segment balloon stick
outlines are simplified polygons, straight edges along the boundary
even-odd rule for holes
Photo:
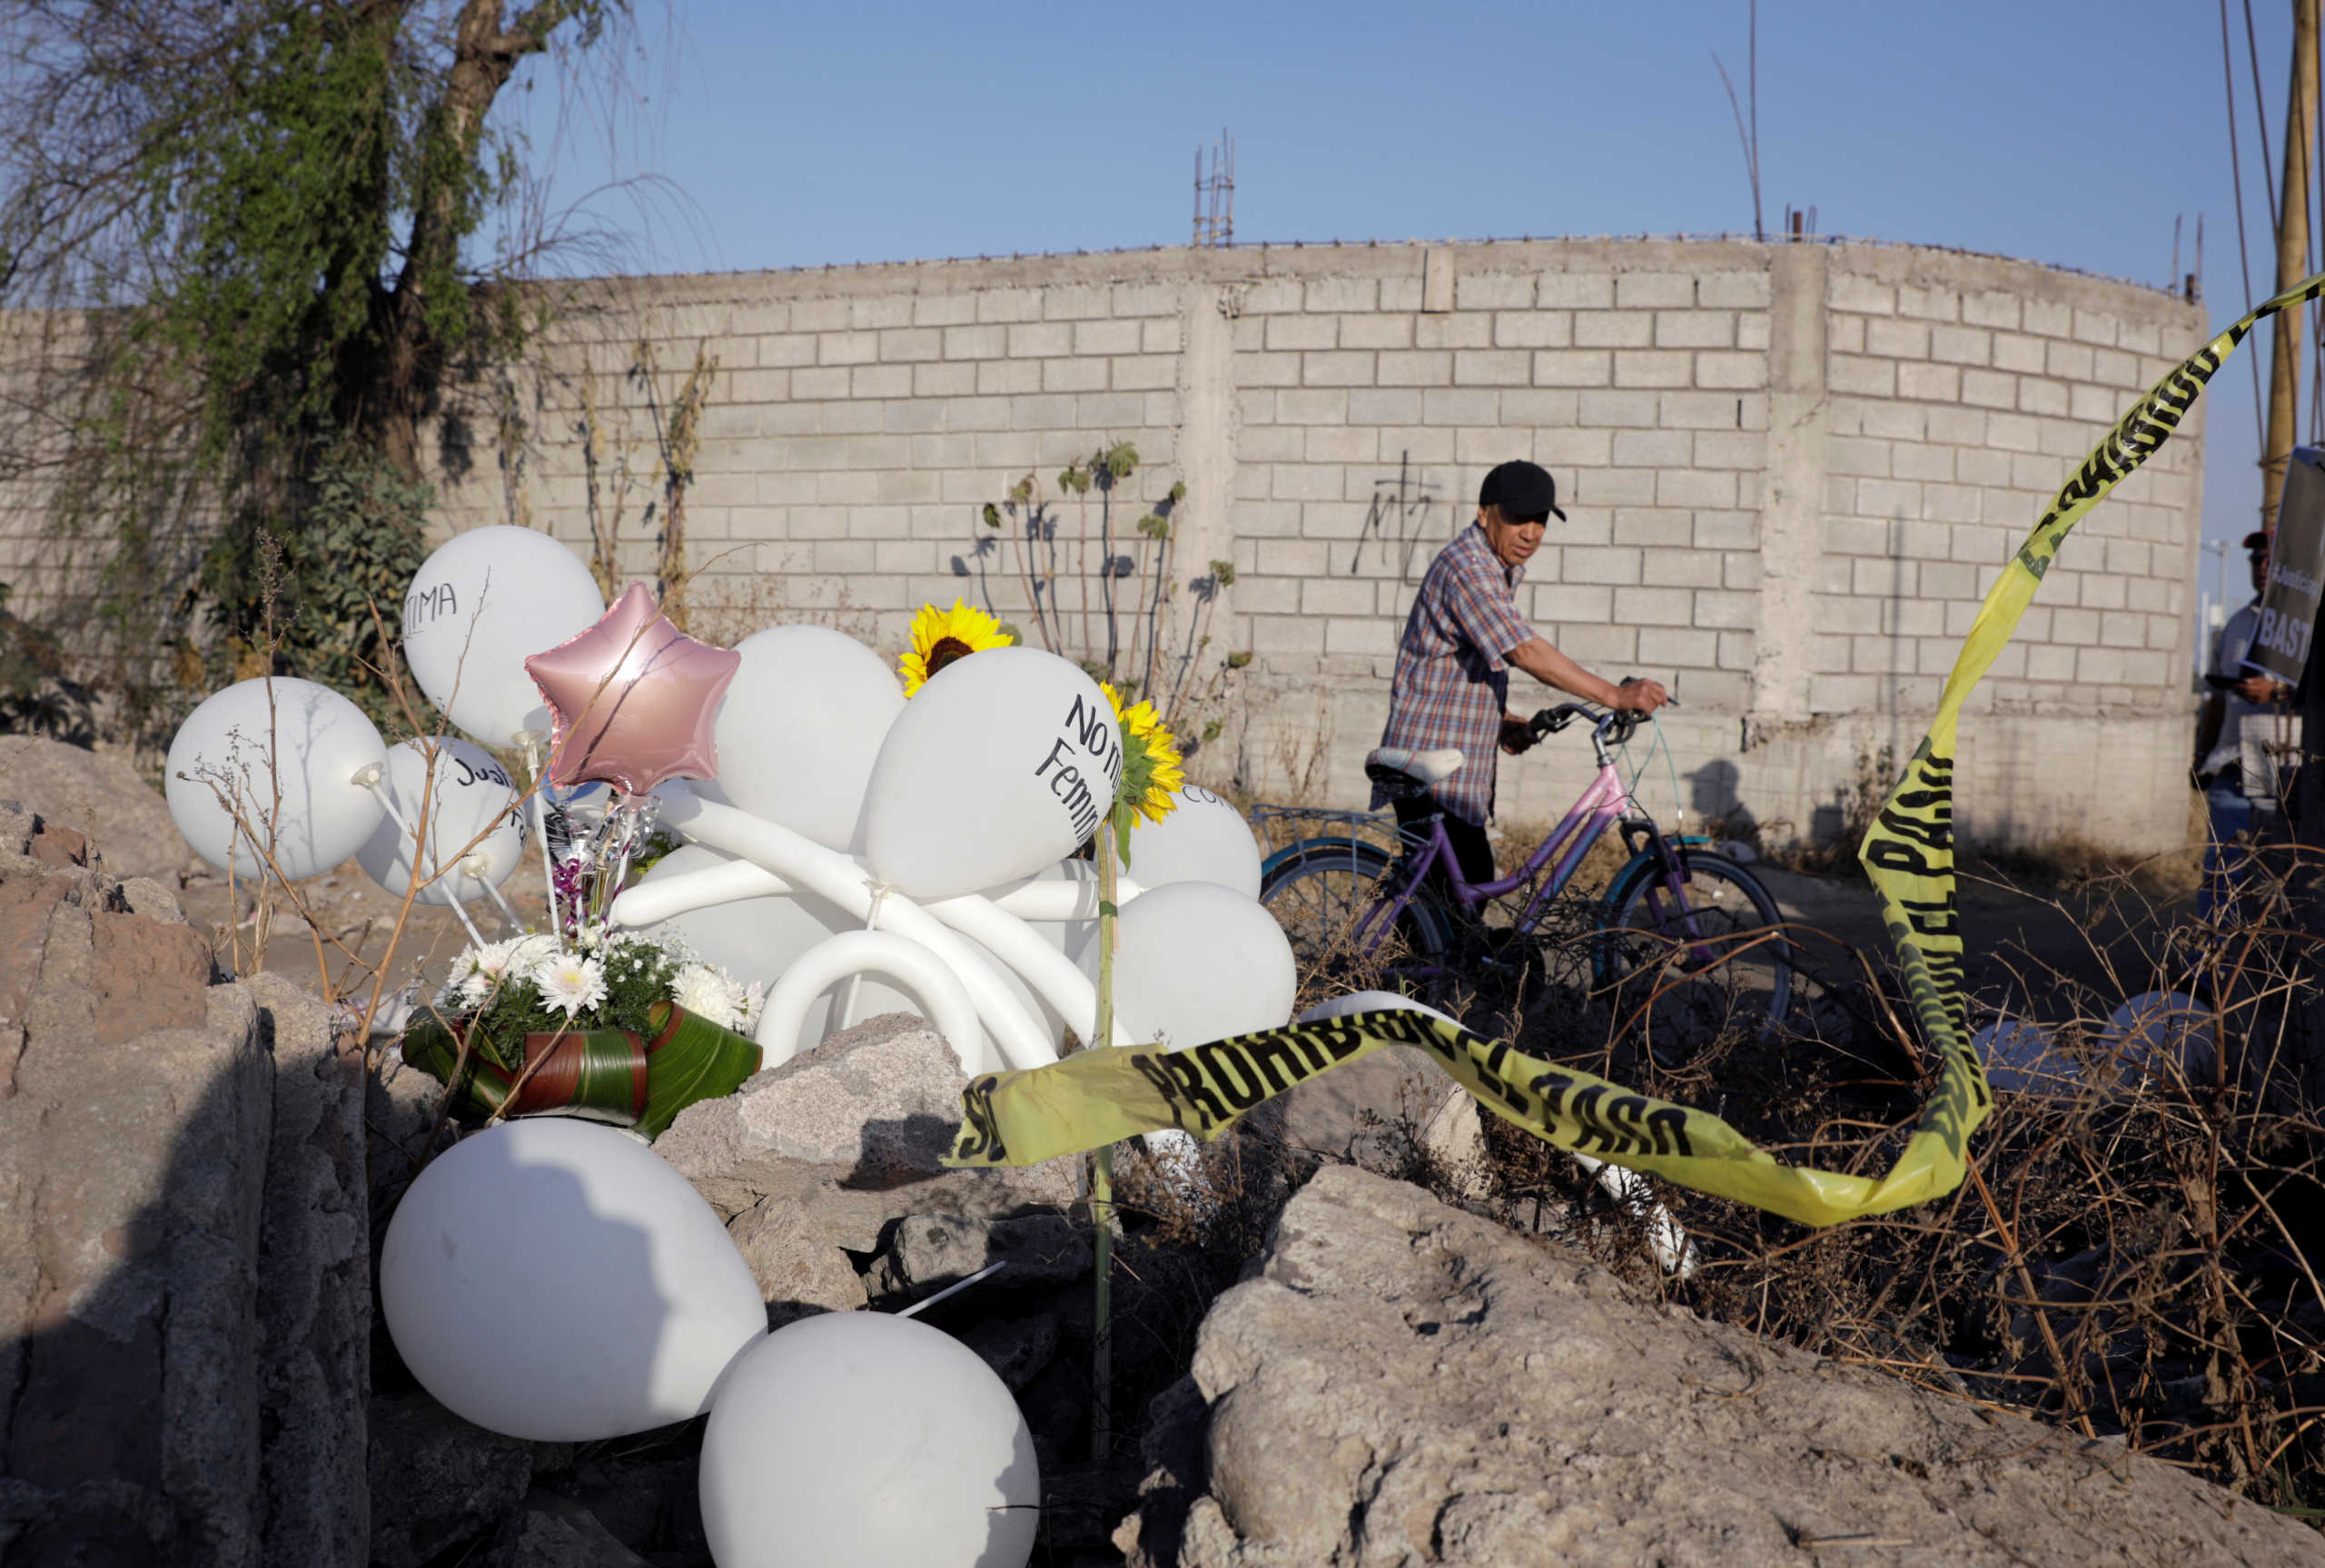
[[[894,1314],[897,1317],[911,1317],[983,1280],[1006,1267],[1007,1259],[991,1262],[977,1271],[933,1295]]]
[[[541,771],[539,748],[539,732],[529,728],[518,732],[533,786],[531,793],[533,824],[542,860],[549,930],[561,953],[565,947],[564,919],[557,892],[542,801],[549,786]]]
[[[840,999],[835,1032],[853,1026],[863,972],[859,971],[849,975]],[[893,890],[887,883],[876,881],[869,883],[870,903],[865,917],[866,932],[876,932],[883,902]]]
[[[359,774],[358,779],[381,804],[387,815],[413,844],[413,864],[417,871],[425,858],[426,878],[442,880],[436,870],[433,854],[420,843],[420,836],[402,814],[381,782],[380,770],[375,767],[365,770],[370,775],[367,779]],[[475,946],[481,948],[485,942],[449,883],[444,890],[450,906]]]
[[[515,912],[495,883],[481,876],[477,876],[473,878],[480,883],[500,912],[506,923],[506,932],[512,933],[520,929],[520,922]]]
[[[1093,1362],[1092,1458],[1101,1464],[1111,1456],[1111,1283],[1113,1182],[1112,1145],[1104,1145],[1096,1150],[1093,1181],[1093,1214],[1095,1235],[1095,1267]],[[1113,823],[1103,820],[1095,835],[1099,878],[1099,966],[1093,1043],[1112,1042],[1113,1031],[1113,988],[1117,930],[1117,895]]]

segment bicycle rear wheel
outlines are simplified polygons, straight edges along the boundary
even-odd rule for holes
[[[1669,1066],[1693,1057],[1726,1037],[1758,1032],[1785,1019],[1794,976],[1780,910],[1763,886],[1737,863],[1706,851],[1670,850],[1677,871],[1669,877],[1654,850],[1644,851],[1618,873],[1605,903],[1606,922],[1597,943],[1595,977],[1624,1025],[1642,1035],[1657,1059]]]
[[[1356,932],[1360,922],[1383,896],[1395,862],[1384,850],[1358,840],[1313,840],[1293,846],[1264,877],[1260,900],[1279,921],[1291,942],[1299,971],[1303,1000],[1367,989],[1390,990],[1431,1002],[1446,988],[1448,934],[1443,912],[1420,896],[1408,902],[1390,932]]]

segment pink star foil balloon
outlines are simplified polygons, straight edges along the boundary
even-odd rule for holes
[[[738,653],[708,646],[686,635],[667,618],[645,587],[632,584],[594,626],[551,649],[528,657],[524,664],[551,712],[554,726],[549,777],[561,788],[595,781],[608,783],[627,795],[640,797],[671,776],[715,777],[714,723],[722,695],[742,662]]]

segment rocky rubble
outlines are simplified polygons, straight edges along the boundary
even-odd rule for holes
[[[1399,1182],[1342,1167],[1324,1170],[1286,1208],[1258,1276],[1221,1298],[1204,1320],[1189,1384],[1156,1406],[1143,1507],[1116,1537],[1133,1563],[1192,1568],[1335,1564],[1628,1563],[1750,1564],[1828,1561],[1978,1563],[2325,1563],[2325,1543],[2313,1532],[2164,1464],[1763,1341],[1737,1329],[1643,1301],[1580,1254],[1519,1237]]]

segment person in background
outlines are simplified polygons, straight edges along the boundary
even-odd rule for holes
[[[2215,643],[2209,669],[2212,685],[2199,721],[2193,774],[2205,799],[2210,831],[2199,901],[2200,916],[2210,922],[2230,910],[2251,865],[2250,853],[2237,846],[2241,837],[2263,835],[2279,825],[2284,742],[2298,739],[2288,706],[2292,688],[2269,676],[2246,670],[2244,661],[2257,632],[2269,557],[2270,536],[2257,531],[2242,541],[2249,557],[2253,598],[2227,620]]]
[[[1400,826],[1411,826],[1440,810],[1461,876],[1474,885],[1493,879],[1493,853],[1485,827],[1494,805],[1498,751],[1517,754],[1534,744],[1527,722],[1508,709],[1509,666],[1592,704],[1649,714],[1670,699],[1663,685],[1643,678],[1614,684],[1584,669],[1536,633],[1515,602],[1514,591],[1552,516],[1565,521],[1549,473],[1532,461],[1505,461],[1489,472],[1480,488],[1476,521],[1438,553],[1424,577],[1400,637],[1383,748],[1459,748],[1467,760],[1428,797],[1402,798],[1376,783],[1370,810],[1392,800]]]

